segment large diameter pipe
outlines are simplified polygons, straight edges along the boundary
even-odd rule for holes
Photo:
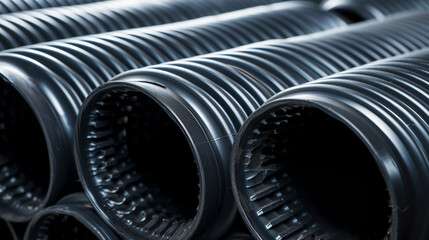
[[[0,129],[2,136],[1,150],[3,157],[0,163],[6,174],[0,175],[0,216],[11,221],[27,221],[44,206],[54,203],[61,196],[70,191],[77,191],[68,185],[75,183],[77,176],[73,157],[72,142],[76,117],[81,103],[91,90],[123,71],[154,64],[221,50],[266,39],[281,38],[319,31],[346,25],[343,21],[335,15],[320,10],[317,5],[301,2],[288,2],[249,9],[216,16],[163,26],[128,30],[40,44],[9,50],[0,54],[0,93],[1,122]]]
[[[215,0],[157,0],[153,1],[143,0],[125,0],[121,1],[112,1],[100,2],[75,6],[42,9],[9,14],[0,15],[0,51],[26,45],[54,40],[99,33],[175,22],[232,11],[264,4],[274,3],[281,0],[259,0],[249,1],[233,0],[228,2]]]
[[[429,155],[429,49],[381,61],[327,77],[317,81],[289,89],[274,96],[251,116],[240,131],[235,145],[232,169],[234,189],[240,210],[257,239],[296,239],[292,236],[313,236],[309,239],[412,239],[421,240],[429,238],[429,208],[427,202],[429,198],[429,173],[428,169]]]
[[[250,114],[274,94],[286,88],[311,81],[334,73],[377,60],[424,48],[429,45],[429,14],[421,13],[394,18],[383,22],[371,22],[350,27],[287,40],[276,40],[253,44],[234,49],[135,70],[120,75],[95,90],[85,101],[79,114],[75,137],[76,157],[80,178],[98,211],[120,233],[128,238],[158,239],[163,238],[186,239],[190,238],[205,239],[216,238],[214,234],[225,221],[227,215],[234,207],[230,183],[230,159],[232,144],[238,130]]]

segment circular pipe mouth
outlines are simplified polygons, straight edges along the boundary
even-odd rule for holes
[[[141,92],[125,89],[116,88],[104,92],[91,101],[92,105],[87,105],[80,121],[79,138],[79,144],[85,160],[79,159],[80,167],[79,171],[88,192],[97,207],[116,226],[122,226],[126,229],[133,229],[138,232],[151,232],[156,236],[167,237],[182,233],[184,228],[188,228],[197,214],[200,192],[200,184],[199,173],[193,152],[184,133],[177,123],[173,120],[159,104]]]
[[[94,239],[100,239],[90,229],[77,219],[73,216],[61,213],[51,213],[43,216],[37,220],[37,223],[32,226],[29,233],[26,237],[28,239],[58,240],[65,240]]]
[[[270,237],[285,236],[289,237],[302,235],[311,239],[383,239],[389,235],[392,215],[391,200],[385,181],[371,153],[359,137],[342,122],[315,107],[299,104],[289,107],[283,106],[272,108],[254,116],[248,127],[239,137],[239,144],[241,155],[237,155],[238,163],[233,172],[240,197],[242,211],[251,223],[255,223],[255,231]]]
[[[50,173],[49,156],[43,132],[35,115],[28,104],[16,90],[9,84],[4,81],[0,81],[0,208],[4,214],[12,216],[30,216],[39,210],[42,206],[50,184]]]

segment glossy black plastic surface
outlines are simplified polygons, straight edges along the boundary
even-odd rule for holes
[[[223,1],[213,0],[159,0],[155,1],[139,0],[124,0],[120,1],[110,1],[64,7],[42,9],[9,14],[0,15],[0,50],[3,50],[36,43],[92,34],[168,23],[182,21],[195,18],[218,14],[269,3],[279,2],[281,0],[254,0],[250,1],[232,0],[227,3]]]
[[[52,204],[61,196],[71,191],[75,191],[71,185],[77,185],[72,149],[72,140],[76,117],[82,101],[93,89],[121,72],[150,65],[225,49],[267,39],[288,37],[346,25],[344,22],[333,14],[321,11],[317,6],[310,3],[292,2],[264,6],[186,22],[148,28],[141,28],[38,44],[6,51],[0,53],[1,103],[4,115],[0,115],[4,124],[2,143],[4,157],[1,162],[8,171],[1,179],[0,186],[6,189],[0,196],[0,216],[6,219],[16,221],[25,221],[46,205]],[[32,171],[34,165],[38,165],[41,171]],[[308,16],[303,20],[298,16]],[[17,108],[8,108],[13,104]]]

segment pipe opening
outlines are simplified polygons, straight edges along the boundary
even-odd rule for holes
[[[361,22],[366,20],[366,19],[355,11],[353,10],[345,9],[337,8],[339,9],[335,9],[331,10],[331,11],[339,16],[344,18],[350,23],[356,23]]]
[[[47,214],[38,220],[37,224],[32,227],[30,234],[29,239],[57,240],[79,240],[86,239],[86,240],[95,239],[93,240],[99,239],[94,233],[83,224],[74,217],[72,216],[61,214]]]
[[[289,108],[280,108],[264,114],[253,132],[245,137],[247,144],[244,148],[245,152],[250,154],[253,163],[246,164],[244,171],[250,174],[244,176],[248,196],[253,196],[252,203],[259,209],[265,210],[261,217],[271,224],[270,219],[281,215],[290,217],[272,227],[275,232],[277,226],[286,225],[290,227],[298,222],[302,224],[301,228],[309,230],[308,233],[316,239],[330,239],[335,236],[339,239],[383,239],[388,235],[391,218],[390,198],[382,175],[374,159],[368,149],[355,133],[344,124],[323,112],[313,107],[296,106]],[[262,198],[256,198],[260,195],[254,195],[255,189],[261,189],[262,186],[276,186],[276,191]],[[277,208],[269,209],[265,203],[272,203],[280,198],[281,204]],[[257,176],[261,176],[264,169],[269,169],[264,179],[257,181]],[[250,171],[255,165],[259,167],[259,174]]]
[[[50,171],[49,158],[45,138],[42,130],[36,117],[30,107],[17,91],[10,85],[4,81],[0,81],[0,204],[5,211],[20,215],[30,215],[39,209],[42,202],[48,190],[50,179]]]
[[[101,191],[103,195],[98,199],[109,202],[100,204],[103,206],[108,205],[111,211],[124,222],[131,222],[138,228],[152,230],[163,227],[160,235],[168,233],[170,236],[176,232],[169,228],[175,228],[189,222],[196,216],[199,200],[199,180],[198,171],[192,151],[184,134],[179,127],[157,103],[142,93],[126,90],[113,90],[105,95],[89,110],[88,123],[82,123],[82,126],[90,126],[84,135],[88,136],[85,144],[91,158],[92,169],[96,169],[95,173],[86,173],[93,175],[97,186],[93,191]]]

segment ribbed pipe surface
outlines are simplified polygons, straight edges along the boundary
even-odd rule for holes
[[[57,204],[44,209],[36,214],[28,226],[24,239],[29,240],[35,239],[40,240],[120,240],[115,234],[101,219],[96,213],[92,207],[88,199],[84,193],[75,193],[62,198]]]
[[[385,18],[386,16],[397,13],[416,10],[422,10],[429,11],[429,2],[426,0],[395,0],[391,1],[381,0],[328,0],[322,3],[323,9],[333,11],[345,16],[353,20],[359,20],[370,19],[375,18],[380,20]]]
[[[269,98],[279,91],[373,61],[424,48],[429,45],[429,14],[421,13],[389,19],[383,22],[372,22],[341,29],[285,40],[274,40],[245,46],[235,49],[149,67],[122,74],[95,90],[85,101],[79,116],[75,139],[78,168],[82,182],[102,215],[123,234],[137,238],[141,232],[157,233],[160,237],[185,238],[182,234],[184,229],[198,233],[196,226],[214,226],[207,219],[223,221],[225,211],[233,208],[229,183],[230,156],[232,144],[237,132],[249,115]],[[290,217],[293,210],[284,208],[279,214],[265,216],[267,227],[278,233],[279,239],[298,239],[300,232],[289,229],[300,222]],[[289,179],[283,178],[264,189],[252,188],[252,200],[263,199],[277,185],[286,186]],[[261,214],[277,206],[277,202],[266,201]],[[259,179],[257,175],[253,183],[256,187]],[[302,221],[307,221],[304,214]]]
[[[0,14],[1,14],[24,11],[43,8],[57,7],[82,4],[95,2],[103,0],[2,0],[0,3]]]
[[[72,148],[72,140],[75,121],[80,106],[83,100],[93,89],[121,72],[145,66],[225,49],[253,42],[275,38],[283,38],[346,25],[344,22],[333,14],[321,11],[315,4],[300,2],[289,2],[253,8],[207,18],[169,25],[115,32],[40,44],[9,50],[0,54],[0,71],[1,85],[0,118],[3,125],[0,129],[2,136],[1,152],[4,156],[0,163],[6,174],[0,175],[0,185],[3,190],[0,195],[0,216],[13,221],[25,221],[44,206],[53,202],[68,189],[67,184],[73,183],[75,175]],[[42,171],[34,171],[36,166]],[[39,161],[28,161],[35,158]]]
[[[116,0],[73,6],[43,9],[9,14],[0,15],[0,51],[26,45],[60,39],[112,31],[169,23],[187,20],[205,16],[218,14],[269,3],[279,2],[281,0],[255,0],[249,1],[233,0],[229,1],[207,0],[154,0],[150,1],[146,0]]]
[[[306,236],[311,234],[314,239],[429,239],[429,208],[427,204],[429,180],[429,48],[421,51],[398,57],[380,61],[327,77],[317,81],[289,89],[274,96],[250,117],[240,132],[234,150],[233,164],[234,188],[242,212],[249,223],[253,224],[255,232],[259,239],[279,239],[285,233]],[[279,219],[274,226],[269,219]]]

